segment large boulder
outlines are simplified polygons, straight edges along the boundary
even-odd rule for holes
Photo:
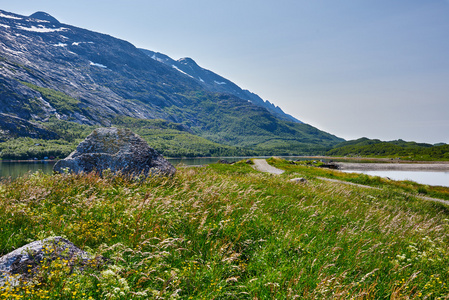
[[[66,262],[64,263],[72,268],[77,266],[80,267],[87,265],[95,261],[94,257],[78,248],[71,242],[61,237],[57,236],[33,242],[28,244],[0,257],[0,287],[6,284],[13,286],[18,285],[20,281],[27,281],[33,278],[34,274],[38,272],[43,264],[48,264],[52,261],[58,260]]]
[[[148,145],[143,139],[128,129],[108,128],[98,128],[91,133],[85,140],[78,145],[77,149],[66,158],[57,162],[52,170],[61,173],[65,172],[82,173],[88,173],[94,171],[100,174],[109,169],[113,173],[121,172],[123,174],[132,176],[143,175],[147,176],[159,174],[168,175],[173,175],[177,170],[155,150]]]

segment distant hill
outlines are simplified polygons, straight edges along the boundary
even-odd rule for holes
[[[39,123],[42,128],[51,131],[48,121],[54,118],[87,126],[112,126],[117,118],[132,118],[128,120],[150,120],[159,119],[182,126],[187,129],[190,135],[200,137],[205,141],[241,149],[246,148],[259,153],[298,154],[322,153],[343,140],[335,136],[303,123],[286,114],[279,108],[212,72],[201,68],[191,59],[182,59],[178,61],[162,62],[167,57],[138,49],[128,42],[106,35],[60,23],[57,19],[44,12],[39,12],[27,17],[0,10],[0,112],[9,116],[18,125]],[[18,138],[0,124],[3,139]],[[51,133],[47,134],[43,137],[51,138]],[[207,155],[211,151],[202,151]]]
[[[346,141],[336,145],[333,149],[329,150],[325,155],[336,156],[371,157],[389,157],[402,158],[416,160],[449,160],[449,145],[440,143],[435,145],[423,143],[407,142],[402,140],[388,141],[383,141],[376,139],[369,139],[364,137],[356,140]]]

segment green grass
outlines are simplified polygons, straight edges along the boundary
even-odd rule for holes
[[[317,168],[314,166],[320,166],[322,162],[312,163],[309,161],[293,162],[277,158],[270,158],[268,161],[273,165],[287,171],[286,174],[293,174],[300,171],[313,178],[320,177],[326,177],[332,179],[340,180],[374,187],[383,188],[387,187],[392,188],[396,188],[404,192],[423,195],[442,199],[449,200],[449,188],[438,186],[429,186],[406,180],[404,181],[394,181],[377,176],[369,176],[365,174],[353,173],[346,173],[332,170],[325,168]]]
[[[274,158],[270,162],[288,170],[284,175],[276,176],[255,172],[250,165],[242,162],[232,165],[215,164],[202,168],[180,168],[173,178],[156,177],[140,181],[131,181],[118,177],[87,175],[52,175],[32,174],[15,180],[0,183],[0,256],[31,241],[55,235],[65,236],[84,250],[106,258],[107,263],[71,273],[63,261],[45,265],[31,286],[23,286],[14,290],[0,290],[0,297],[14,299],[18,293],[24,299],[134,299],[429,299],[445,298],[448,294],[449,262],[448,241],[449,225],[448,207],[442,204],[419,200],[399,186],[381,182],[377,185],[380,189],[368,189],[323,181],[316,177],[323,176],[345,179],[347,175],[303,165],[295,165]],[[300,176],[308,179],[308,184],[294,184],[288,180]]]
[[[75,112],[75,111],[79,112],[82,110],[77,106],[82,102],[69,96],[61,92],[51,89],[37,86],[33,84],[26,82],[21,82],[21,83],[34,90],[40,93],[58,112],[65,113]]]

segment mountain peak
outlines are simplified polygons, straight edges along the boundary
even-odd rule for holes
[[[45,12],[39,11],[35,13],[34,13],[28,17],[31,18],[48,21],[52,23],[59,23],[59,21],[55,18],[49,14]]]
[[[178,62],[186,65],[191,65],[198,66],[196,62],[191,58],[187,57],[183,58],[182,58],[178,60]]]

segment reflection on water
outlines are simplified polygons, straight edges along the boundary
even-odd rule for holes
[[[388,170],[372,171],[346,170],[343,172],[361,173],[366,174],[372,176],[387,177],[393,180],[410,180],[422,184],[438,186],[444,186],[449,187],[449,172],[422,171],[394,171]]]
[[[41,171],[46,174],[51,174],[53,166],[56,162],[48,161],[41,161],[19,162],[0,162],[0,177],[6,178],[10,177],[12,178],[16,178],[29,172],[33,173],[39,171]]]
[[[0,178],[16,178],[29,172],[32,173],[40,171],[46,174],[52,174],[52,169],[55,163],[56,162],[50,161],[38,161],[16,162],[4,162],[0,161]],[[167,159],[175,166],[179,164],[188,165],[204,165],[208,164],[215,163],[221,159],[225,160],[231,163],[234,162],[239,161],[243,159],[247,159],[247,157],[225,157],[221,158],[191,158],[171,159]]]
[[[205,157],[207,158],[190,158],[174,159],[176,158],[167,159],[169,162],[176,166],[176,165],[181,164],[193,166],[191,165],[205,165],[209,164],[216,163],[220,160],[225,160],[230,163],[236,162],[244,159],[248,159],[248,157],[233,157],[213,158],[209,158]]]

